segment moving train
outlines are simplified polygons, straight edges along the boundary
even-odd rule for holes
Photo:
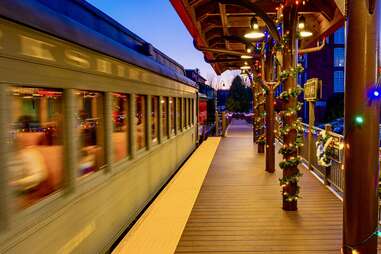
[[[198,143],[197,122],[198,89],[197,84],[186,77],[183,67],[91,5],[81,0],[3,0],[0,6],[0,127],[0,253],[103,253],[108,251],[112,245],[132,223],[193,151]]]

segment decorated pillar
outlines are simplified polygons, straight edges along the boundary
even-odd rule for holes
[[[275,84],[273,83],[274,77],[274,63],[272,53],[272,39],[268,43],[268,47],[266,51],[265,65],[264,68],[265,70],[264,85],[266,92],[266,152],[266,160],[265,171],[272,173],[275,171],[275,144],[274,123],[275,119],[274,112],[274,92]]]
[[[257,131],[255,122],[256,122],[257,111],[256,108],[256,103],[257,103],[255,82],[251,79],[252,91],[253,105],[252,103],[253,116],[253,120],[252,118],[253,124],[253,143],[257,142],[256,141],[256,131]]]
[[[300,161],[297,151],[298,123],[296,111],[298,105],[297,98],[299,91],[297,84],[297,52],[298,48],[297,41],[297,22],[298,18],[297,11],[297,7],[293,1],[288,1],[283,9],[284,35],[282,40],[283,46],[283,69],[280,75],[280,79],[284,81],[284,90],[280,97],[283,101],[284,105],[284,111],[282,112],[283,124],[281,132],[283,139],[283,146],[280,152],[283,156],[283,160],[280,164],[280,166],[283,171],[283,176],[280,181],[282,187],[283,209],[287,211],[293,211],[297,210],[297,200],[299,197],[299,189],[298,180],[300,176],[298,165]]]
[[[378,95],[371,89],[376,89],[377,77],[377,67],[379,54],[380,12],[380,1],[362,0],[347,0],[347,36],[346,59],[345,105],[344,116],[345,121],[344,152],[345,188],[344,197],[343,240],[343,253],[347,254],[358,253],[377,254],[377,237],[376,233],[378,226],[378,195],[377,197],[379,162],[378,156],[379,142],[379,103],[376,98],[372,98],[369,94]]]

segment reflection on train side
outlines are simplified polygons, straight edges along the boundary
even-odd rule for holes
[[[13,127],[11,131],[14,150],[10,167],[10,184],[13,188],[17,197],[17,208],[23,208],[33,204],[45,196],[60,188],[62,182],[63,168],[63,114],[63,94],[61,90],[39,88],[11,87],[12,119]]]
[[[102,93],[87,91],[77,91],[76,94],[77,110],[78,114],[77,117],[79,136],[80,157],[79,170],[79,176],[83,176],[97,171],[105,164],[104,155],[104,138],[103,110],[104,102]]]
[[[63,90],[46,88],[18,87],[11,87],[10,92],[12,108],[12,127],[10,134],[13,147],[13,154],[10,166],[10,179],[9,183],[16,195],[18,209],[27,207],[61,188],[64,172],[64,145],[63,141],[65,121],[63,114],[64,98]],[[106,165],[105,154],[105,140],[104,113],[105,107],[104,94],[100,92],[80,90],[75,91],[76,133],[78,140],[78,175],[80,179],[102,169]],[[159,143],[159,121],[161,121],[161,129],[163,137],[169,138],[169,134],[174,135],[175,125],[179,126],[178,131],[189,126],[191,111],[187,112],[191,108],[190,99],[171,97],[163,97],[160,102],[162,114],[159,119],[159,96],[151,96],[151,123],[150,128],[152,144]],[[112,117],[113,127],[111,135],[113,148],[112,153],[113,162],[119,161],[128,158],[129,152],[129,118],[130,95],[121,93],[112,93]],[[136,127],[135,134],[136,150],[142,150],[147,147],[146,138],[146,95],[135,95],[135,121]],[[184,115],[182,119],[180,112]]]

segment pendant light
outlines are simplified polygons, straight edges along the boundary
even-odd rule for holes
[[[299,19],[298,27],[299,29],[300,37],[304,38],[312,36],[314,34],[310,31],[306,30],[305,23],[306,21],[304,16],[302,15]]]
[[[259,39],[264,37],[266,35],[261,31],[259,30],[259,26],[256,17],[253,17],[251,20],[251,26],[252,30],[244,35],[245,38],[250,39]]]

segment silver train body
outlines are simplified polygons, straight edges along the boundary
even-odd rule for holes
[[[104,253],[137,217],[195,148],[197,139],[197,120],[196,113],[197,87],[181,74],[182,67],[137,37],[120,27],[107,17],[82,1],[50,1],[52,6],[46,6],[47,1],[31,1],[11,0],[2,2],[0,8],[0,194],[0,253]],[[130,36],[129,43],[141,49],[145,55],[110,38],[88,26],[78,23],[74,17],[69,18],[61,12],[54,11],[54,8],[72,10],[79,8],[99,22],[104,22],[115,29],[115,36]],[[29,167],[30,171],[43,167],[45,174],[34,178],[35,184],[23,185],[14,180],[14,170],[18,173]],[[50,171],[49,167],[60,168],[54,187],[32,201],[31,196],[42,182],[49,178]],[[16,157],[25,150],[37,152],[40,165],[24,165]],[[129,118],[123,119],[114,112],[115,104],[126,97],[125,112],[116,107]],[[24,112],[37,112],[40,123],[33,125],[35,120],[27,120],[16,110]],[[98,117],[93,120],[88,116],[82,117],[77,104],[82,104],[82,112],[88,111]],[[51,113],[51,105],[59,106],[58,114]],[[113,137],[123,136],[123,142],[117,143]],[[57,135],[63,136],[61,141],[53,141]],[[158,103],[155,115],[152,103]],[[125,123],[122,127],[117,125],[117,121]],[[30,141],[38,136],[40,141]],[[97,102],[92,102],[95,98],[102,99]],[[91,19],[82,15],[82,20]],[[53,121],[53,126],[48,124],[49,120]],[[137,97],[142,99],[137,105]],[[43,164],[50,160],[50,165]],[[56,166],[58,160],[62,165]],[[86,137],[81,141],[84,132]]]

